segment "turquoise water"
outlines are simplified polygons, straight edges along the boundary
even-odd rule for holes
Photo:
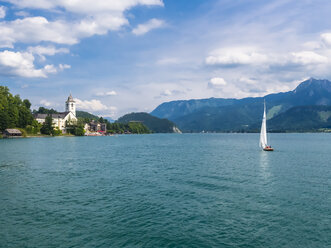
[[[280,247],[331,247],[331,134],[271,134],[271,140],[276,152],[261,152],[258,147],[258,134],[188,134],[182,135],[170,134],[156,135],[133,135],[106,137],[80,137],[38,138],[11,140],[0,140],[0,247]]]

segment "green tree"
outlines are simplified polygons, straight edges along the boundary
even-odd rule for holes
[[[49,135],[53,135],[53,122],[52,117],[53,116],[49,115],[45,118],[45,121],[42,126],[40,130],[41,133],[44,134]]]
[[[18,95],[13,96],[9,91],[8,87],[0,86],[0,132],[7,128],[24,128],[28,125],[31,125],[33,121],[33,117],[30,108],[31,104],[26,98],[23,102]]]
[[[31,105],[30,101],[28,99],[24,99],[23,102],[24,106],[28,109],[30,109]]]

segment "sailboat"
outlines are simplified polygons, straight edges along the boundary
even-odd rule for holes
[[[267,135],[266,118],[266,105],[264,100],[264,112],[262,122],[260,136],[260,147],[265,151],[273,151],[274,149],[269,145],[268,144]]]

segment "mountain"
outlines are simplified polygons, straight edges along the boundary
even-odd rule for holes
[[[127,114],[119,118],[116,122],[125,124],[134,121],[141,122],[149,128],[152,132],[157,133],[176,133],[180,132],[180,131],[173,122],[170,121],[166,119],[161,119],[151,115],[147,113],[142,112],[140,113],[133,113]]]
[[[268,110],[267,117],[269,119],[276,116],[281,113],[285,112],[293,107],[298,106],[331,105],[331,82],[327,80],[318,80],[312,78],[303,82],[292,91],[282,93],[270,94],[263,97],[252,98],[234,99],[212,98],[208,99],[175,101],[164,103],[158,106],[151,114],[160,118],[167,118],[176,123],[179,128],[186,132],[215,131],[223,132],[224,131],[248,131],[255,127],[256,122],[261,120],[262,116],[264,98],[266,101]]]
[[[76,111],[76,117],[79,118],[86,118],[94,120],[97,120],[95,121],[99,120],[99,117],[90,113],[83,111]]]
[[[331,106],[301,106],[297,107],[294,107],[276,116],[268,121],[268,130],[272,131],[276,131],[285,132],[283,131],[295,132],[316,131],[322,129],[331,129]]]

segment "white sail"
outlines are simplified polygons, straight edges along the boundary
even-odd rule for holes
[[[262,123],[261,127],[260,138],[260,146],[262,149],[266,147],[267,145],[267,139],[266,118],[266,111],[265,102],[264,105],[264,111]]]

